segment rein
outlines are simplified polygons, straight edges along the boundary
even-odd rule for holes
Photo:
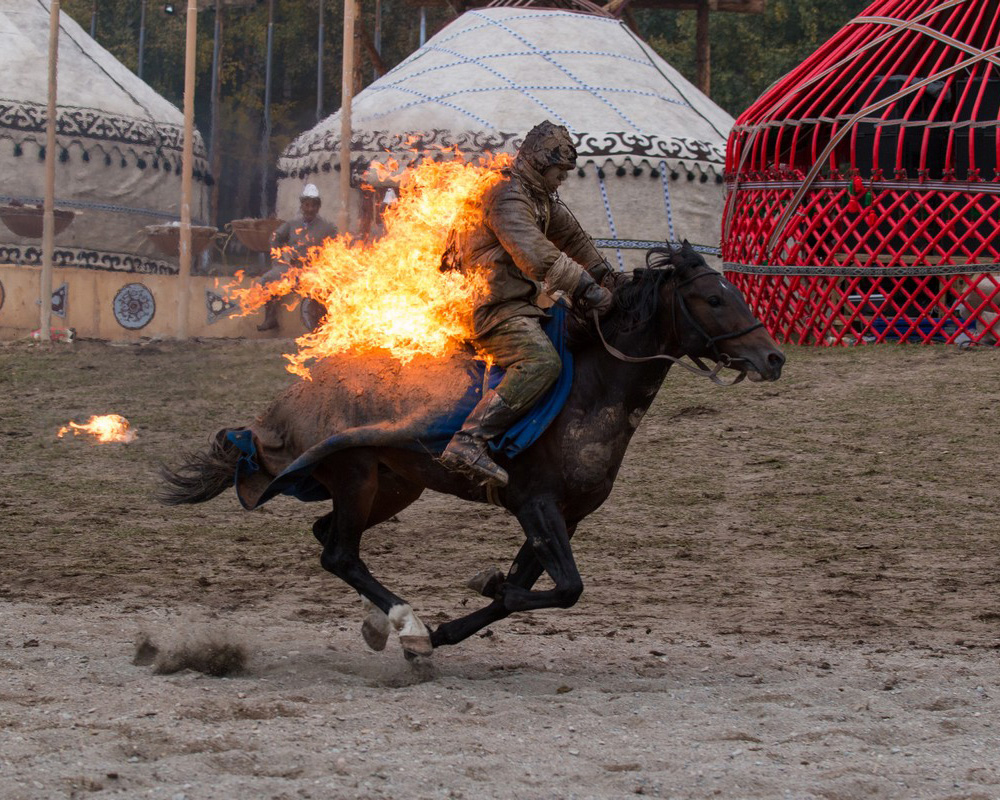
[[[604,337],[596,309],[590,311],[601,342],[607,352],[616,359],[630,363],[645,363],[657,360],[664,360],[677,365],[696,375],[703,376],[720,386],[731,386],[743,381],[747,375],[747,369],[740,369],[738,375],[731,381],[727,382],[718,377],[720,370],[731,366],[733,362],[727,355],[720,352],[717,345],[719,341],[741,337],[763,326],[762,322],[757,322],[739,331],[717,335],[713,337],[709,335],[693,316],[678,289],[702,277],[714,276],[715,272],[703,272],[675,285],[674,297],[685,319],[711,348],[716,362],[715,366],[710,369],[697,357],[687,356],[696,366],[692,366],[678,358],[664,354],[658,354],[642,357],[628,356],[609,344]]]

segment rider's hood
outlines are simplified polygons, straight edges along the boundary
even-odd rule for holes
[[[577,152],[566,127],[546,121],[536,126],[529,131],[518,151],[515,161],[515,166],[520,168],[526,165],[539,174],[543,173],[549,166],[558,166],[569,171],[576,166]]]

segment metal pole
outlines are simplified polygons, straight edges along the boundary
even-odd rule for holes
[[[93,2],[90,26],[89,34],[91,38],[96,38],[97,20],[98,4],[98,0],[94,0]]]
[[[146,0],[141,0],[140,9],[140,21],[137,76],[141,79],[143,78],[143,68],[144,60],[145,38],[146,8]]]
[[[261,176],[260,217],[267,217],[269,213],[269,205],[267,195],[270,153],[271,121],[270,113],[273,39],[274,0],[268,0],[268,21],[266,47],[265,89],[264,108],[264,130],[261,142],[260,160]]]
[[[198,7],[197,0],[188,0],[186,34],[184,101],[184,130],[182,166],[180,242],[179,255],[178,312],[177,339],[187,340],[189,300],[192,258],[191,235],[191,205],[193,166],[193,134],[195,76],[196,68],[196,36]]]
[[[40,327],[39,336],[42,341],[51,341],[52,274],[54,253],[54,203],[55,181],[57,108],[56,104],[57,88],[57,68],[60,0],[50,0],[50,18],[48,68],[48,102],[46,127],[45,182],[43,213],[43,237],[42,248],[43,252],[40,285]]]
[[[317,60],[317,87],[316,118],[317,122],[321,120],[323,116],[323,78],[325,33],[324,16],[324,0],[319,0]]]
[[[213,184],[211,195],[211,224],[217,225],[218,219],[218,176],[221,161],[219,119],[220,71],[222,32],[223,23],[222,0],[216,0],[211,79],[210,108],[210,155],[211,171],[216,180]]]
[[[350,187],[350,163],[352,128],[351,111],[353,92],[354,64],[355,60],[354,25],[356,12],[356,0],[345,0],[344,9],[343,39],[342,89],[341,122],[340,166],[340,206],[338,218],[338,233],[343,234],[347,232],[350,220],[349,203]]]
[[[426,41],[426,29],[427,25],[426,12],[426,8],[422,6],[420,10],[419,45],[422,47]]]

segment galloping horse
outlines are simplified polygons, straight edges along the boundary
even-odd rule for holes
[[[778,380],[785,358],[771,337],[756,320],[739,291],[686,243],[680,249],[654,248],[647,256],[647,266],[616,290],[614,308],[598,325],[572,321],[569,333],[575,366],[568,400],[543,434],[518,457],[494,456],[510,475],[507,488],[492,493],[469,477],[445,470],[431,451],[407,446],[403,438],[414,435],[412,429],[372,422],[334,448],[317,439],[297,443],[283,464],[291,465],[270,473],[266,460],[252,477],[265,485],[251,506],[306,478],[323,498],[332,498],[333,510],[315,521],[313,531],[322,546],[321,565],[360,592],[367,614],[361,631],[372,649],[383,649],[392,625],[408,657],[430,654],[434,647],[457,643],[514,612],[575,605],[584,587],[569,543],[580,522],[602,505],[609,495],[630,440],[673,363],[685,356],[715,361],[712,378],[723,365],[757,380]],[[499,503],[518,519],[526,538],[505,577],[499,571],[481,586],[490,604],[429,631],[404,600],[390,591],[370,573],[359,553],[362,533],[412,504],[426,488],[472,501]],[[210,450],[197,454],[178,471],[164,471],[163,503],[173,504],[205,502],[230,487],[243,452],[235,445],[234,428],[217,433]],[[330,381],[287,390],[268,413],[277,413],[294,398],[308,397],[309,407],[331,406]],[[554,580],[554,589],[531,589],[544,570]],[[287,430],[301,414],[285,414],[280,426]]]

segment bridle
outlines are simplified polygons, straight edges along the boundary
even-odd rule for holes
[[[718,342],[743,336],[763,326],[759,321],[738,331],[710,336],[692,314],[679,289],[701,278],[719,275],[714,270],[706,270],[674,285],[673,299],[686,321],[702,339],[702,343],[711,349],[712,356],[716,362],[714,368],[707,368],[698,356],[686,356],[698,366],[692,366],[675,357],[663,354],[639,357],[625,355],[608,343],[604,337],[596,309],[590,312],[601,341],[607,352],[615,358],[628,363],[642,363],[658,360],[666,360],[700,376],[706,377],[714,383],[727,386],[734,385],[744,380],[748,371],[734,366],[736,362],[718,349]],[[732,381],[726,382],[718,377],[719,371],[728,367],[739,369],[739,373]]]

